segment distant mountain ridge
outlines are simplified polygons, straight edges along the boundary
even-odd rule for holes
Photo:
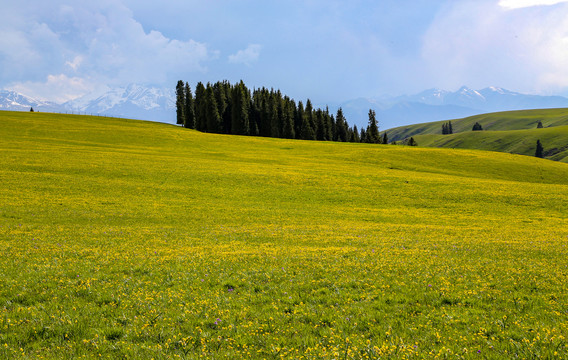
[[[413,95],[375,98],[360,98],[328,106],[334,114],[341,106],[348,123],[359,128],[367,126],[369,109],[375,110],[381,131],[400,126],[434,121],[460,118],[492,112],[515,110],[556,108],[568,108],[568,98],[560,96],[544,96],[523,94],[496,87],[490,87],[475,91],[465,86],[454,92],[437,89],[429,89]],[[149,85],[131,84],[123,87],[112,88],[101,94],[92,94],[64,103],[41,101],[14,91],[6,90],[0,91],[0,110],[29,111],[30,106],[39,111],[67,113],[71,112],[97,115],[113,116],[171,123],[176,122],[175,95],[174,87],[166,88]]]
[[[66,113],[82,113],[93,115],[113,116],[120,117],[164,122],[175,123],[175,93],[173,89],[132,84],[125,87],[114,88],[100,95],[90,94],[80,98],[63,103],[58,103],[38,100],[14,91],[6,90],[0,91],[0,110],[29,111],[32,107],[35,111]]]
[[[500,111],[537,109],[558,108],[568,107],[568,98],[560,96],[551,96],[529,95],[514,92],[498,87],[489,87],[479,90],[474,90],[464,86],[454,92],[437,89],[429,89],[417,94],[392,97],[372,98],[368,99],[362,98],[356,99],[339,104],[343,109],[346,117],[350,123],[360,126],[366,126],[368,118],[368,109],[375,109],[382,130],[405,125],[442,120],[446,120]]]

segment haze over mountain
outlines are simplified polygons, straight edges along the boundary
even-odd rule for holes
[[[464,86],[455,92],[437,89],[430,89],[416,94],[393,97],[371,98],[361,98],[352,100],[336,105],[342,107],[345,115],[349,122],[361,126],[367,124],[368,116],[368,111],[371,107],[376,111],[381,129],[385,130],[394,127],[431,121],[452,119],[492,112],[514,110],[554,108],[568,107],[568,98],[560,96],[546,96],[522,94],[497,87],[489,87],[479,90],[474,90]]]
[[[464,86],[455,92],[437,89],[429,89],[413,95],[373,98],[360,98],[329,105],[330,112],[335,113],[338,107],[342,107],[349,124],[355,125],[359,128],[367,126],[369,108],[376,111],[380,129],[384,130],[399,126],[432,121],[452,119],[491,112],[501,111],[568,107],[568,98],[560,96],[544,96],[523,94],[496,87],[490,87],[479,90],[474,90]],[[75,112],[175,123],[175,93],[173,88],[164,88],[134,84],[123,87],[113,88],[102,94],[90,94],[74,100],[62,103],[43,101],[12,91],[0,90],[0,110],[28,111],[32,106],[35,110],[50,112]],[[327,104],[317,104],[324,109]]]

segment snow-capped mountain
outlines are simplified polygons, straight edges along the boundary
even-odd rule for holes
[[[0,90],[0,110],[23,111],[28,111],[32,108],[37,111],[46,112],[69,113],[77,113],[93,115],[112,116],[128,118],[172,123],[176,122],[175,105],[175,90],[171,88],[162,88],[132,84],[125,87],[113,88],[102,94],[90,94],[74,100],[63,103],[41,101],[14,91],[6,90]]]
[[[568,107],[568,98],[557,96],[544,96],[523,94],[496,87],[490,87],[479,90],[474,90],[464,86],[457,91],[453,92],[437,89],[431,89],[412,95],[375,99],[367,99],[361,98],[345,102],[340,105],[343,109],[345,115],[350,124],[355,124],[359,127],[367,125],[369,109],[375,109],[381,129],[386,129],[398,126],[425,122],[458,118],[491,112],[543,108],[559,108]]]
[[[175,112],[175,89],[150,87],[134,84],[123,87],[111,89],[107,92],[98,96],[88,95],[71,101],[64,104],[64,107],[70,111],[77,111],[89,114],[103,114],[109,116],[115,116],[164,122],[175,122],[176,117]]]
[[[38,111],[54,111],[58,108],[58,104],[51,102],[41,101],[19,93],[14,91],[6,90],[0,90],[0,110],[21,111],[28,111],[32,108]]]

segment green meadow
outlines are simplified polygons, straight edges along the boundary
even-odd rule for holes
[[[292,140],[207,134],[165,124],[119,119],[39,113],[0,112],[0,359],[77,359],[81,358],[138,359],[431,359],[568,358],[568,164],[524,156],[484,151]]]
[[[440,121],[413,125],[395,128],[387,131],[391,140],[400,140],[413,136],[420,146],[487,150],[534,156],[537,140],[540,140],[544,147],[545,158],[558,161],[568,162],[568,109],[539,109],[534,110],[510,111],[478,115],[461,119],[451,120],[455,134],[447,135],[442,135],[442,125],[448,121]],[[483,131],[471,131],[473,126],[477,122],[482,125]],[[542,122],[543,128],[537,129],[538,121]]]

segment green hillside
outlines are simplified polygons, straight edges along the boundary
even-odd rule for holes
[[[395,128],[387,131],[390,141],[399,141],[413,136],[420,146],[475,149],[504,152],[534,156],[536,141],[540,139],[545,147],[545,157],[552,160],[568,162],[568,109],[542,109],[535,110],[511,111],[479,115],[461,119],[451,120],[454,134],[448,135],[442,135],[442,125],[449,121],[440,121]],[[480,123],[484,131],[480,132],[471,132],[474,123]],[[536,129],[539,120],[543,125],[543,129]]]
[[[13,359],[140,358],[168,359],[227,358],[305,359],[406,358],[567,358],[568,302],[566,259],[568,255],[568,164],[512,154],[468,150],[291,140],[209,134],[165,124],[130,120],[40,113],[0,112],[0,311],[0,357]]]
[[[545,145],[544,154],[546,158],[557,161],[568,162],[568,126],[557,126],[548,128],[524,130],[502,131],[487,131],[465,132],[449,135],[421,135],[415,136],[415,140],[422,146],[431,147],[447,147],[452,148],[475,149],[505,152],[533,156],[535,155],[536,143],[538,139]]]

